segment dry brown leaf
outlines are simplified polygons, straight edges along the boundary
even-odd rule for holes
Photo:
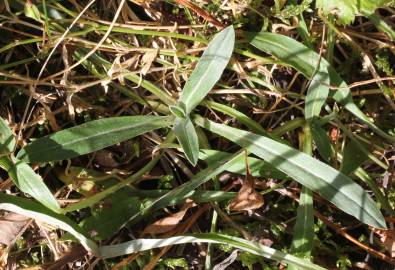
[[[256,192],[254,186],[254,179],[251,174],[249,168],[247,160],[247,153],[246,156],[246,176],[242,186],[235,198],[232,199],[229,205],[229,209],[235,211],[246,211],[256,209],[262,207],[264,202],[263,197],[260,193]]]
[[[143,56],[142,59],[142,64],[143,66],[140,72],[142,73],[140,74],[146,75],[147,73],[150,69],[152,64],[155,60],[158,54],[159,50],[157,49],[155,50],[146,52]]]
[[[143,234],[152,234],[154,235],[158,234],[162,234],[172,230],[173,229],[181,222],[185,215],[188,209],[196,206],[196,204],[191,201],[187,202],[179,212],[173,214],[167,217],[161,219],[155,222],[144,229]]]
[[[28,222],[29,218],[26,217],[15,213],[10,212],[10,213],[5,214],[4,216],[0,218],[0,243],[7,245],[10,245],[15,239]]]
[[[386,250],[390,255],[393,259],[395,256],[395,231],[391,230],[387,230],[389,231],[383,231],[380,235],[381,238],[380,239],[384,246]]]

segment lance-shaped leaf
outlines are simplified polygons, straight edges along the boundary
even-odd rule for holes
[[[301,152],[290,147],[263,136],[257,135],[249,132],[213,122],[202,118],[197,118],[196,123],[209,130],[234,142],[245,148],[252,153],[258,156],[285,173],[301,184],[318,193],[323,197],[335,204],[338,208],[360,220],[362,222],[375,227],[386,228],[386,224],[384,218],[374,202],[362,188],[348,177],[335,169]]]
[[[11,130],[8,125],[3,118],[0,117],[0,155],[6,153],[8,153],[12,152],[15,146],[15,139]]]
[[[62,211],[57,201],[51,192],[45,184],[42,179],[40,175],[36,174],[32,168],[26,163],[15,158],[1,157],[0,160],[0,167],[6,170],[16,186],[23,192],[27,193],[48,208],[57,213],[61,213]]]
[[[321,270],[325,269],[315,264],[277,250],[263,245],[256,242],[230,236],[213,233],[203,233],[201,234],[196,234],[188,236],[179,236],[162,239],[139,239],[126,242],[119,244],[100,247],[100,252],[104,258],[109,258],[152,249],[172,245],[190,243],[202,243],[200,242],[226,244],[259,256],[285,263],[295,265],[301,269],[312,270]]]
[[[233,26],[229,26],[216,35],[210,43],[199,60],[199,62],[186,83],[179,99],[179,107],[185,110],[184,115],[188,115],[204,98],[207,94],[214,86],[221,76],[229,61],[233,51],[235,39],[235,35]]]
[[[265,32],[258,33],[249,33],[245,34],[251,39],[251,44],[257,48],[263,51],[273,55],[285,63],[293,67],[310,79],[314,76],[317,64],[320,60],[320,69],[324,68],[328,71],[330,83],[332,85],[341,88],[339,89],[330,91],[329,95],[353,114],[363,123],[367,125],[378,134],[389,141],[395,142],[395,137],[389,135],[380,129],[357,107],[353,101],[351,92],[347,85],[332,66],[323,58],[320,59],[320,55],[296,40],[283,35]],[[325,81],[318,81],[325,86]],[[314,77],[314,81],[316,79],[322,80],[322,78]],[[316,97],[315,101],[320,97]]]
[[[34,141],[21,150],[18,154],[18,158],[30,162],[45,162],[69,159],[81,155],[93,152],[109,146],[132,138],[147,132],[170,125],[172,118],[159,116],[127,116],[123,117],[115,117],[91,121],[71,128],[60,131]]]
[[[17,213],[40,221],[48,224],[53,225],[70,233],[89,251],[99,257],[99,252],[97,244],[95,242],[88,238],[86,233],[75,223],[67,217],[53,212],[41,205],[30,200],[2,193],[0,193],[0,209]]]
[[[198,137],[195,129],[192,122],[188,117],[184,118],[180,118],[176,117],[173,129],[176,136],[178,140],[184,151],[187,158],[191,163],[191,164],[195,166],[198,160],[199,150],[199,146]]]

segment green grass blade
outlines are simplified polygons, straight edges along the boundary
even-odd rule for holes
[[[14,151],[15,144],[16,142],[12,132],[10,128],[3,118],[0,117],[0,155],[2,154],[9,153]]]
[[[59,228],[68,232],[78,239],[80,243],[84,246],[84,248],[96,255],[99,256],[99,252],[97,244],[88,237],[86,233],[76,224],[71,220],[63,215],[57,214],[53,212],[41,205],[30,200],[18,197],[0,193],[0,209],[17,213],[40,221],[45,223],[59,227]]]
[[[16,186],[23,192],[27,193],[48,208],[57,213],[61,213],[62,211],[57,201],[51,192],[45,184],[42,179],[40,175],[36,174],[32,168],[26,163],[15,158],[12,159],[7,157],[0,157],[0,166],[7,171],[10,177]]]
[[[189,236],[179,236],[162,239],[138,239],[115,245],[104,246],[100,247],[100,252],[104,258],[108,258],[120,256],[132,253],[170,245],[190,243],[199,243],[203,242],[210,243],[226,244],[234,247],[263,257],[281,262],[295,265],[303,269],[320,270],[325,269],[317,265],[298,258],[292,255],[288,254],[282,252],[255,242],[235,237],[213,233],[204,233],[200,234],[196,234]]]
[[[314,231],[313,194],[311,190],[303,186],[301,191],[297,213],[296,222],[293,229],[293,238],[291,246],[291,252],[299,257],[310,260],[311,251],[313,249]],[[310,127],[307,122],[304,128],[303,148],[303,152],[311,156],[312,154],[312,136]],[[291,266],[287,268],[290,270],[295,270],[298,268]]]
[[[226,170],[237,162],[238,158],[242,157],[243,151],[239,151],[231,156],[223,158],[220,162],[213,164],[192,177],[189,181],[175,188],[167,193],[152,201],[146,204],[146,206],[137,214],[131,219],[135,219],[139,216],[144,215],[153,211],[160,209],[169,205],[175,204],[180,201],[180,198],[184,198],[186,194],[188,194],[200,186],[219,174]]]
[[[179,142],[183,149],[186,156],[190,163],[194,166],[197,164],[199,152],[199,146],[198,137],[195,129],[192,122],[188,117],[184,118],[180,118],[176,117],[174,124],[173,130]]]
[[[233,51],[235,39],[235,35],[233,27],[229,26],[216,35],[213,40],[209,43],[207,48],[204,52],[197,65],[184,87],[178,103],[185,104],[186,114],[189,114],[204,98],[207,94],[214,86],[221,76],[229,61]]]
[[[331,167],[301,152],[290,147],[263,136],[257,135],[252,133],[213,122],[199,117],[196,121],[197,124],[243,147],[245,147],[251,152],[285,173],[301,184],[318,193],[323,197],[335,204],[338,208],[360,220],[362,222],[375,227],[386,228],[386,224],[383,216],[376,206],[375,203],[361,187],[345,175]]]
[[[164,127],[171,125],[171,117],[149,116],[127,116],[123,117],[115,117],[97,120],[92,121],[84,124],[60,131],[34,141],[21,150],[18,154],[18,158],[30,162],[45,162],[69,159],[81,155],[93,152],[109,146],[132,138],[152,130]]]
[[[283,35],[265,32],[255,33],[256,34],[247,33],[247,36],[251,38],[251,44],[257,48],[263,51],[273,55],[285,63],[293,67],[308,78],[312,78],[314,76],[316,68],[320,58],[319,54],[297,41],[293,39]],[[328,72],[331,85],[342,88],[335,91],[330,91],[330,96],[342,105],[362,122],[369,126],[374,131],[379,135],[392,142],[395,142],[395,137],[389,135],[377,127],[354,103],[350,90],[347,85],[332,66],[323,58],[320,61],[320,66],[319,70],[327,70]],[[321,82],[325,84],[325,81]]]
[[[270,164],[260,159],[248,157],[248,162],[250,170],[251,175],[255,177],[271,178],[276,179],[284,179],[288,178],[286,174],[278,170]],[[230,153],[208,149],[201,149],[199,153],[199,159],[200,159],[211,165],[218,163],[218,164],[225,158],[229,158],[233,155]],[[233,165],[227,168],[227,171],[238,174],[245,175],[246,173],[245,158],[242,156],[237,159]]]

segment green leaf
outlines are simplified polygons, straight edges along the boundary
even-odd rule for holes
[[[10,153],[14,151],[15,144],[16,142],[12,132],[10,128],[4,119],[0,117],[0,155]]]
[[[186,118],[187,116],[187,114],[185,110],[185,105],[182,103],[179,104],[175,106],[169,106],[169,109],[171,113],[175,116],[179,118]]]
[[[80,225],[85,231],[92,232],[95,234],[94,240],[103,240],[107,239],[116,233],[128,220],[132,216],[139,211],[142,204],[140,200],[135,197],[126,198],[119,192],[113,194],[119,196],[118,198],[110,198],[106,203],[112,206],[107,208],[102,209],[100,213],[97,213],[83,220]]]
[[[152,130],[164,127],[171,125],[172,117],[150,116],[126,116],[124,117],[114,117],[92,121],[84,124],[60,131],[45,137],[37,139],[21,150],[18,154],[18,158],[28,162],[47,162],[68,159],[96,151],[109,146],[132,138]]]
[[[1,157],[0,160],[0,167],[6,170],[16,186],[22,191],[30,195],[45,206],[55,212],[61,213],[62,211],[57,201],[51,192],[45,184],[43,180],[40,175],[36,174],[32,168],[26,163],[15,158]]]
[[[85,232],[76,224],[71,220],[63,215],[57,214],[53,212],[41,205],[30,200],[18,197],[0,193],[0,209],[17,213],[40,221],[45,223],[59,227],[59,228],[68,232],[74,236],[86,249],[94,254],[94,255],[99,256],[99,250],[97,244],[89,238]]]
[[[278,170],[274,167],[268,163],[260,159],[248,157],[248,161],[250,172],[253,177],[257,177],[279,179],[284,179],[289,178],[284,173]],[[219,163],[225,158],[229,158],[233,155],[231,153],[223,152],[215,150],[207,149],[201,149],[199,153],[199,159],[204,161],[211,166],[214,164]],[[230,166],[227,171],[238,174],[245,175],[246,173],[245,157],[241,156],[235,161],[234,165]]]
[[[331,15],[335,15],[341,24],[345,25],[349,24],[353,22],[355,18],[355,15],[358,11],[355,0],[316,0],[316,8],[318,8],[322,9],[323,13],[328,16]]]
[[[326,131],[323,129],[318,121],[313,121],[309,123],[311,128],[313,138],[316,146],[321,157],[327,163],[329,163],[331,159],[332,155],[333,151],[334,152],[332,144]]]
[[[184,87],[178,102],[185,104],[186,114],[189,114],[204,98],[207,94],[214,86],[221,76],[229,61],[233,51],[235,39],[235,35],[233,26],[229,26],[216,35],[208,45],[207,49],[204,52],[197,65]]]
[[[314,221],[313,198],[313,192],[304,186],[302,186],[299,200],[299,204],[297,212],[296,222],[293,229],[293,238],[291,246],[291,252],[299,257],[304,258],[310,261],[311,251],[313,250],[314,232]],[[303,141],[303,152],[310,156],[312,155],[312,131],[309,124],[307,122],[304,128]],[[293,266],[289,266],[287,270],[296,270],[297,268]]]
[[[140,216],[153,211],[160,209],[169,205],[175,204],[198,187],[229,168],[234,165],[244,152],[240,151],[228,157],[224,157],[220,162],[214,164],[210,164],[210,166],[192,177],[189,181],[175,188],[167,193],[152,201],[147,203],[145,207],[137,214],[130,220],[132,220]]]
[[[155,248],[178,244],[193,243],[202,243],[200,242],[213,243],[226,244],[234,247],[263,257],[281,262],[295,265],[303,269],[320,270],[326,269],[317,265],[298,258],[292,255],[288,254],[282,252],[255,242],[235,237],[213,233],[203,233],[201,234],[195,234],[188,236],[178,236],[162,239],[139,239],[126,242],[119,244],[100,247],[100,252],[104,258],[108,258],[120,256],[141,251],[149,250]]]
[[[313,229],[314,224],[313,207],[313,196],[312,191],[303,186],[301,191],[297,213],[297,217],[295,225],[293,229],[293,239],[292,243],[291,248],[292,253],[298,255],[298,257],[303,257],[306,259],[310,259],[310,254],[313,247],[314,232]]]
[[[376,206],[375,203],[361,187],[345,175],[331,167],[301,152],[290,147],[263,136],[257,135],[252,133],[200,118],[196,118],[196,123],[201,126],[240,145],[288,175],[301,184],[318,193],[323,197],[335,204],[338,208],[360,220],[362,222],[375,227],[386,228],[386,224],[383,216]]]
[[[38,9],[36,5],[32,4],[32,2],[30,1],[26,1],[25,6],[24,12],[26,17],[27,17],[31,18],[39,22],[42,22],[40,15],[40,11]]]
[[[369,159],[368,155],[360,148],[365,146],[363,145],[358,145],[354,140],[350,140],[350,141],[346,146],[343,151],[343,156],[342,163],[340,169],[341,172],[347,175],[352,172],[356,170],[358,167],[362,165],[362,163]]]
[[[388,4],[393,2],[393,0],[316,0],[316,8],[320,8],[326,16],[330,16],[334,15],[342,25],[347,25],[351,23],[355,20],[355,15],[361,13],[366,16],[373,14],[377,8],[383,7]]]
[[[320,65],[320,67],[313,77],[309,87],[307,93],[305,101],[305,118],[309,121],[320,116],[321,109],[325,103],[329,93],[329,88],[328,86],[330,83],[328,72],[326,68]]]
[[[189,117],[185,118],[180,118],[176,117],[173,129],[176,136],[179,142],[182,147],[187,158],[194,167],[197,164],[199,152],[199,146],[198,137],[195,129],[192,122]]]
[[[246,33],[247,36],[251,38],[251,44],[257,48],[263,51],[273,55],[285,63],[293,67],[308,78],[312,78],[314,76],[317,64],[320,60],[320,69],[326,69],[328,72],[331,85],[341,88],[337,90],[333,90],[329,92],[330,96],[343,106],[350,112],[356,116],[361,122],[367,125],[379,135],[392,142],[395,142],[395,137],[389,135],[377,127],[355,104],[352,98],[352,95],[347,85],[332,66],[323,58],[320,59],[320,55],[315,52],[301,43],[293,39],[283,35],[265,32],[258,33]],[[325,84],[325,81],[320,83]]]

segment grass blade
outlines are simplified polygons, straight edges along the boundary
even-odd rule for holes
[[[345,175],[331,167],[305,154],[286,145],[277,142],[271,139],[245,131],[220,124],[201,118],[196,119],[197,124],[247,149],[251,152],[285,173],[301,184],[318,193],[323,197],[335,204],[338,208],[360,220],[362,222],[375,227],[386,228],[386,224],[383,216],[376,206],[375,203],[361,187]]]
[[[76,224],[71,220],[63,215],[57,214],[44,207],[41,205],[26,199],[1,193],[0,194],[0,209],[17,213],[40,221],[48,224],[56,226],[68,232],[78,239],[81,244],[89,251],[98,256],[99,254],[98,246],[95,242],[88,238],[86,233]]]
[[[10,128],[3,118],[0,117],[0,154],[3,154],[13,152],[15,145],[16,142],[12,132]]]
[[[265,32],[261,32],[256,34],[247,34],[251,39],[251,44],[257,48],[273,55],[285,63],[290,65],[303,74],[308,78],[312,78],[315,74],[315,70],[320,58],[319,54],[297,41],[293,39],[283,35]],[[329,75],[330,84],[342,88],[335,91],[330,91],[330,96],[342,105],[362,122],[369,126],[374,131],[379,135],[392,142],[395,142],[395,137],[389,135],[377,127],[354,103],[350,90],[347,85],[332,66],[323,58],[320,61],[320,69],[327,70]],[[326,83],[324,81],[319,83]]]
[[[185,105],[185,115],[189,114],[204,98],[207,94],[214,86],[221,76],[229,61],[233,51],[235,39],[235,35],[233,26],[229,26],[216,35],[213,40],[209,43],[207,48],[204,52],[197,65],[184,87],[179,100],[179,103]]]
[[[173,130],[179,142],[182,147],[187,158],[194,167],[197,164],[199,152],[199,146],[198,137],[195,129],[192,122],[189,117],[183,118],[176,117],[174,124]]]
[[[84,124],[60,131],[34,141],[21,150],[18,154],[18,158],[28,162],[45,162],[69,159],[81,155],[93,152],[114,144],[127,140],[152,130],[168,126],[171,124],[171,117],[151,116],[126,116],[124,117],[114,117],[92,121]]]
[[[201,234],[196,234],[189,236],[179,236],[162,239],[138,239],[115,245],[104,246],[100,247],[100,252],[104,258],[109,258],[151,249],[171,245],[190,243],[202,243],[200,242],[213,243],[226,244],[234,247],[263,257],[281,262],[295,265],[303,269],[320,270],[325,269],[317,265],[298,258],[292,255],[286,254],[282,252],[255,242],[235,237],[213,233],[203,233]]]
[[[0,157],[0,167],[6,170],[16,186],[22,191],[30,195],[45,206],[55,212],[61,213],[62,211],[57,201],[51,192],[45,184],[42,179],[40,175],[36,174],[32,168],[26,163],[15,158],[12,159],[7,157]]]

